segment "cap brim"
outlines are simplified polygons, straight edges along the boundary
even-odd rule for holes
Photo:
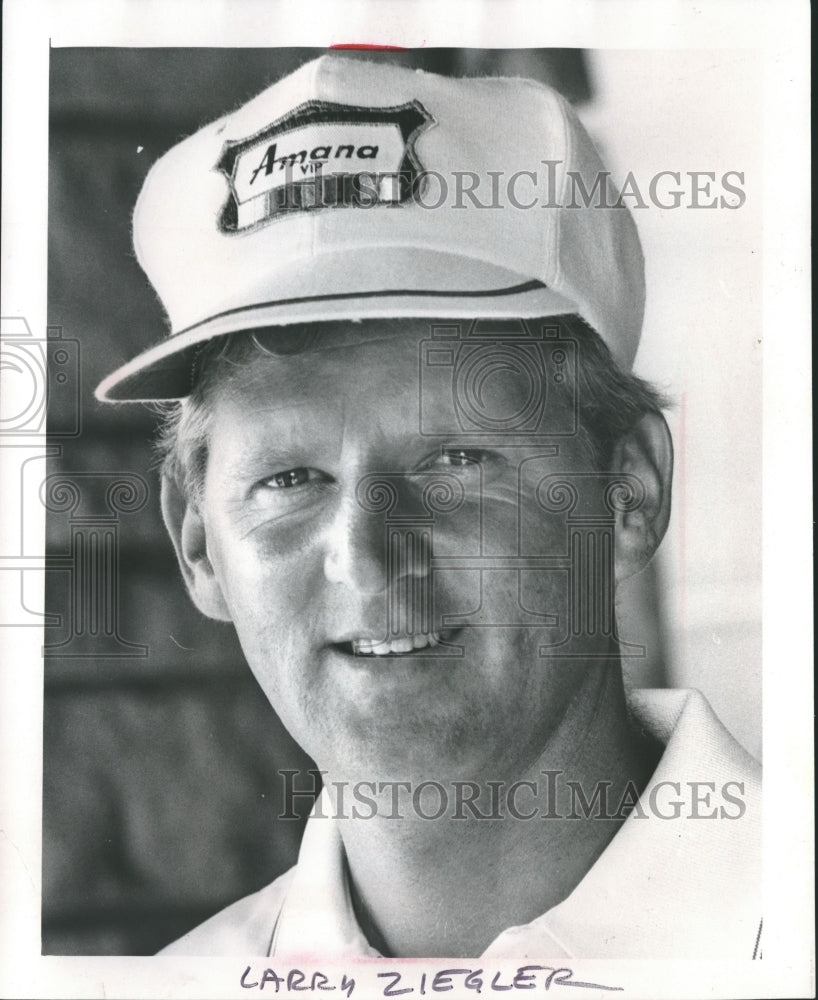
[[[527,318],[575,313],[576,305],[536,280],[526,280],[510,271],[484,264],[475,276],[475,262],[470,260],[469,275],[471,287],[451,288],[394,288],[328,292],[297,297],[285,297],[227,310],[181,330],[138,356],[108,376],[96,389],[96,398],[102,402],[145,402],[182,399],[191,391],[194,358],[199,347],[213,338],[235,332],[297,323],[351,321],[382,318]]]

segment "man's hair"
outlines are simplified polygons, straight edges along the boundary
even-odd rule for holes
[[[216,386],[233,372],[259,355],[282,356],[306,352],[330,341],[333,335],[333,324],[323,323],[236,332],[207,342],[199,349],[193,366],[191,394],[184,400],[155,404],[161,418],[156,444],[157,460],[163,476],[169,477],[195,507],[201,503],[207,466],[212,394]],[[562,336],[576,341],[578,350],[575,371],[570,365],[559,390],[567,406],[575,399],[578,405],[579,437],[587,449],[590,463],[601,470],[608,466],[615,443],[647,413],[658,413],[669,403],[662,393],[640,377],[621,370],[598,333],[577,315],[566,315],[526,322],[532,330],[541,324],[560,327]],[[405,320],[377,320],[380,325],[394,325]]]

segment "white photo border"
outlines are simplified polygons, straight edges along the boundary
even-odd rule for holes
[[[542,4],[523,2],[312,2],[306,19],[303,5],[245,0],[221,3],[184,0],[104,3],[8,0],[3,10],[3,163],[2,316],[24,316],[33,331],[46,328],[46,270],[49,47],[69,46],[256,46],[265,38],[278,47],[373,42],[397,46],[528,47],[712,50],[715,58],[723,46],[754,51],[763,81],[763,106],[757,109],[758,128],[763,130],[763,475],[763,715],[765,782],[764,954],[762,962],[651,962],[577,962],[579,978],[624,986],[622,997],[747,997],[808,996],[814,988],[812,659],[811,493],[809,215],[809,8],[807,3],[734,0],[701,4],[631,0]],[[0,995],[23,997],[232,997],[246,994],[238,982],[246,963],[240,959],[46,958],[40,954],[42,732],[43,672],[38,629],[0,630],[2,658],[0,828]],[[365,983],[379,983],[369,965],[326,963],[324,973],[357,975],[359,996],[366,996]],[[0,526],[5,552],[16,528],[7,521]],[[432,959],[425,964],[430,972],[450,964]],[[514,971],[518,962],[497,962],[495,968]]]

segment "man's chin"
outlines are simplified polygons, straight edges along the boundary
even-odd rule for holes
[[[332,742],[324,747],[325,753],[317,750],[315,756],[332,776],[342,775],[344,780],[363,782],[411,782],[413,786],[426,781],[448,783],[481,780],[504,768],[511,747],[507,732],[503,740],[496,724],[497,720],[490,718],[485,708],[480,712],[464,698],[458,701],[429,698],[399,705],[385,700],[380,712],[351,705],[343,721],[336,716]]]

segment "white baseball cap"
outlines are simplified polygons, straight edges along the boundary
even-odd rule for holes
[[[189,393],[195,351],[206,340],[232,332],[299,323],[391,317],[528,318],[577,313],[598,332],[622,367],[630,368],[638,346],[644,307],[644,264],[637,231],[629,211],[609,193],[601,205],[597,185],[606,174],[596,149],[568,103],[554,90],[533,81],[509,78],[451,78],[394,65],[328,55],[306,64],[238,109],[196,132],[161,157],[148,174],[133,215],[136,255],[169,315],[170,335],[104,379],[95,393],[101,401],[141,401],[182,398]]]

